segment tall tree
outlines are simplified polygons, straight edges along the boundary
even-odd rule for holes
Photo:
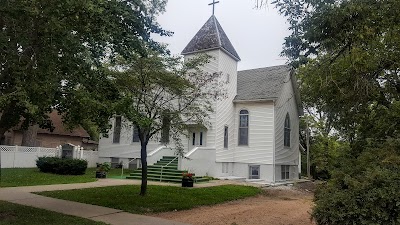
[[[64,0],[58,0],[50,2],[43,0],[3,0],[0,5],[0,141],[7,130],[19,124],[25,129],[31,124],[49,125],[46,114],[56,108],[63,113],[65,122],[75,125],[86,119],[86,123],[107,124],[108,117],[112,112],[110,105],[115,97],[113,87],[103,67],[104,61],[113,62],[116,56],[130,58],[137,54],[145,54],[143,47],[144,43],[157,49],[157,44],[150,39],[150,33],[156,33],[162,35],[169,35],[155,21],[155,16],[164,10],[166,0],[128,0],[124,1],[112,0],[90,0],[86,1]]]
[[[220,73],[211,73],[203,72],[201,68],[209,61],[209,56],[203,55],[193,58],[185,62],[180,58],[171,57],[167,55],[158,53],[150,50],[146,58],[139,55],[133,61],[122,63],[114,69],[114,73],[113,77],[123,97],[122,102],[119,107],[119,112],[130,121],[138,128],[141,147],[142,179],[141,190],[140,195],[145,195],[147,188],[147,144],[153,138],[161,136],[163,143],[169,142],[168,137],[172,138],[178,154],[182,154],[182,149],[181,137],[187,135],[187,125],[191,124],[200,125],[207,125],[207,119],[209,114],[213,109],[213,103],[225,96],[225,91],[220,79]]]
[[[328,121],[343,140],[350,142],[350,148],[343,148],[332,178],[327,185],[319,189],[316,195],[316,205],[312,215],[318,224],[397,224],[400,218],[399,193],[400,186],[398,172],[400,163],[399,143],[400,109],[400,19],[397,14],[400,7],[400,2],[396,0],[278,0],[274,1],[282,14],[287,16],[292,34],[285,39],[283,54],[287,56],[298,70],[301,86],[301,91],[307,106],[325,114]]]
[[[400,6],[400,2],[395,0],[387,0],[383,1],[369,0],[336,1],[328,0],[323,1],[301,0],[294,1],[284,0],[279,0],[275,2],[281,13],[287,16],[291,26],[292,34],[285,39],[285,46],[283,54],[289,57],[294,65],[300,68],[299,72],[302,83],[302,92],[308,106],[315,106],[318,110],[326,113],[333,126],[350,140],[370,138],[382,138],[395,135],[398,131],[400,116],[397,105],[400,99],[400,78],[399,74],[400,62],[400,39],[397,34],[400,30],[400,20],[395,13]],[[382,121],[381,116],[388,117],[388,121]],[[394,111],[399,113],[392,115]]]

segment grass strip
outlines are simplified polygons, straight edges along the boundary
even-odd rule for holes
[[[76,176],[72,175],[60,175],[48,173],[44,173],[40,172],[37,168],[2,168],[0,176],[0,187],[6,187],[29,186],[45,185],[58,184],[81,183],[93,182],[96,181],[95,174],[96,168],[88,168],[85,174]],[[108,172],[108,177],[113,176],[121,176],[121,169],[113,169]],[[127,170],[123,170],[125,175],[129,174],[131,171]]]
[[[42,209],[10,203],[4,201],[0,201],[0,224],[5,225],[44,225],[42,224],[51,225],[72,225],[70,224],[79,225],[105,225],[106,223],[92,221],[87,219],[77,217],[63,214]]]
[[[243,198],[254,196],[260,193],[260,189],[255,187],[235,185],[228,185],[203,188],[184,188],[173,186],[148,186],[148,192],[146,196],[139,196],[140,189],[140,185],[129,185],[127,186],[121,186],[105,187],[75,190],[55,191],[35,193],[46,196],[73,201],[107,207],[122,210],[127,212],[141,214],[162,212],[180,210],[185,210],[206,205],[212,205]]]

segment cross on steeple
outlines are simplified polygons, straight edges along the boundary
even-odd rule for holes
[[[219,1],[217,1],[213,0],[213,1],[214,2],[207,5],[212,5],[213,7],[213,11],[212,15],[214,15],[215,9],[215,4],[219,3]]]

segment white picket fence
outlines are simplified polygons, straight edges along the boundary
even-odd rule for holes
[[[61,149],[57,148],[30,147],[20,146],[10,146],[0,145],[1,168],[31,168],[36,167],[36,161],[38,157],[48,156],[49,157],[57,157],[61,156]],[[88,167],[96,167],[96,163],[98,162],[98,151],[82,150],[79,155],[81,159],[88,161]]]

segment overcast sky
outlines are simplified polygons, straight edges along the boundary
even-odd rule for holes
[[[250,69],[285,64],[287,60],[278,56],[282,50],[282,45],[285,37],[289,35],[288,26],[284,17],[278,14],[277,10],[271,5],[264,9],[254,9],[254,0],[218,0],[221,2],[216,4],[215,13],[216,17],[230,40],[241,58],[238,67],[239,70]],[[207,6],[213,0],[168,0],[168,4],[165,13],[158,17],[158,21],[163,28],[174,32],[173,37],[161,38],[154,37],[157,40],[169,44],[169,48],[173,54],[179,54],[208,19],[212,13],[212,6]]]

